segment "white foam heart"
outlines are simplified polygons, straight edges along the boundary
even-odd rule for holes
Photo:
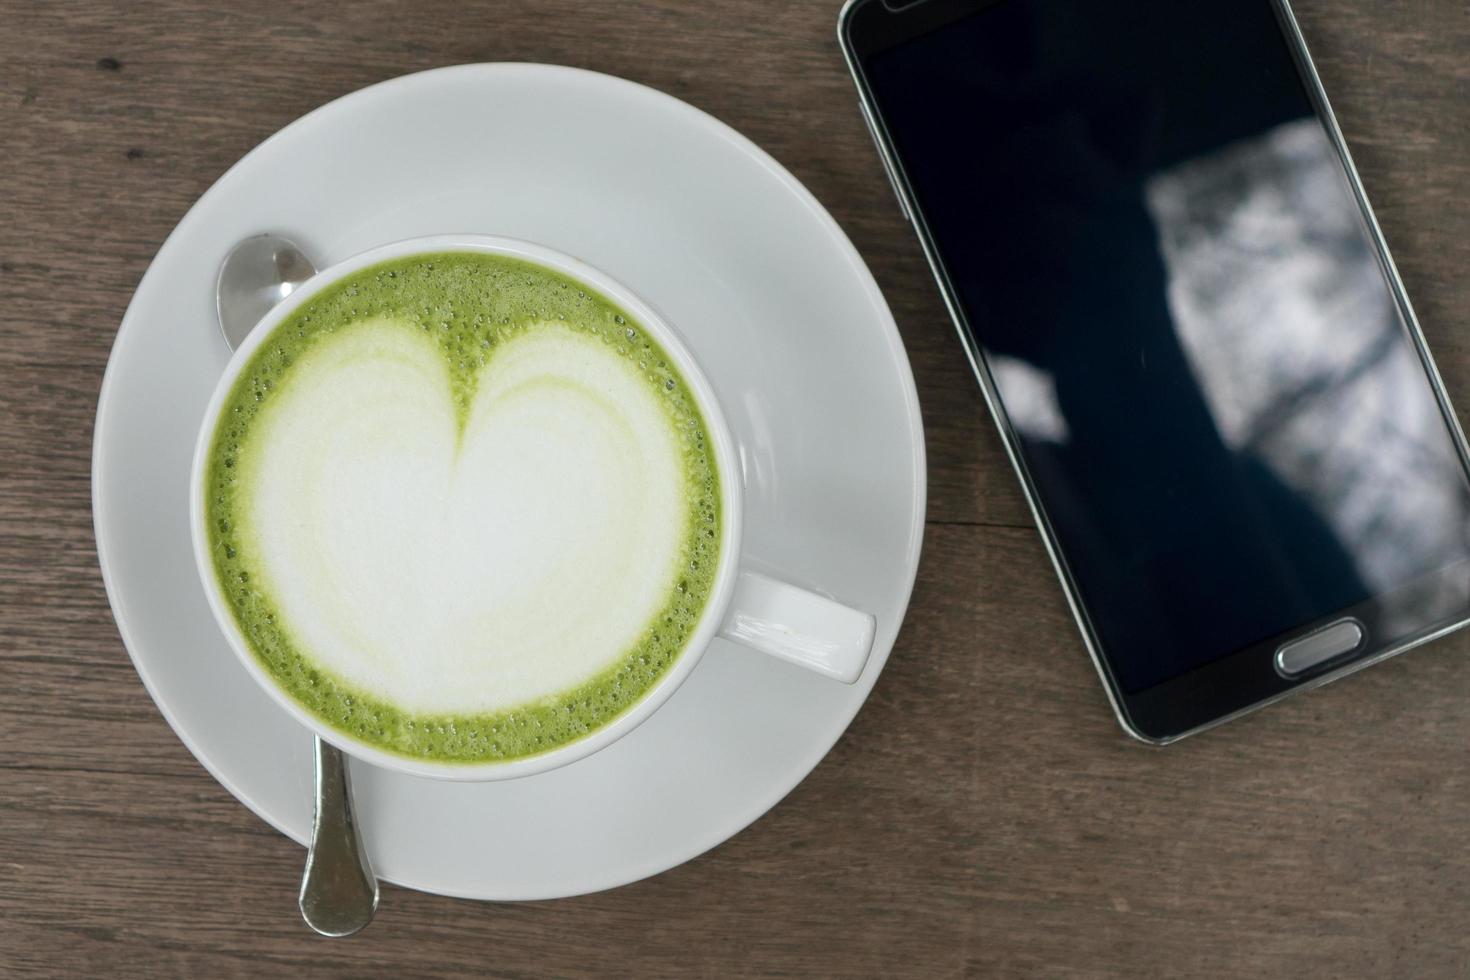
[[[293,367],[288,384],[258,417],[242,459],[247,539],[253,540],[265,589],[304,654],[357,687],[413,713],[470,713],[510,708],[565,691],[613,664],[636,642],[670,595],[688,527],[689,496],[678,444],[658,395],[632,364],[594,337],[559,324],[540,324],[501,344],[482,370],[463,430],[457,423],[448,369],[432,338],[390,320],[358,324],[318,344]]]

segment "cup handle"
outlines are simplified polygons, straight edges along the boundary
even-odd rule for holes
[[[730,605],[719,635],[747,647],[806,668],[850,685],[858,679],[870,654],[876,626],[874,617],[832,600],[757,573],[740,571]]]

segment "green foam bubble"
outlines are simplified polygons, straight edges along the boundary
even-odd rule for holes
[[[545,753],[595,732],[639,702],[681,656],[708,603],[719,558],[722,512],[717,467],[705,420],[668,355],[627,312],[579,282],[532,263],[474,252],[448,252],[389,261],[360,271],[324,289],[280,324],[252,355],[224,402],[205,469],[205,510],[209,543],[222,593],[255,658],[299,704],[332,727],[386,751],[411,758],[458,763],[506,761]],[[473,715],[413,714],[357,688],[312,661],[284,621],[244,527],[256,420],[292,379],[292,366],[308,351],[357,325],[380,317],[434,339],[448,366],[452,396],[462,427],[472,406],[478,372],[508,340],[547,321],[587,333],[636,365],[664,409],[681,448],[686,473],[688,530],[680,558],[684,572],[640,637],[611,667],[568,691],[505,711]]]

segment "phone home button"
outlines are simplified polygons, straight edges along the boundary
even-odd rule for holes
[[[1276,652],[1275,663],[1277,672],[1288,678],[1294,678],[1336,657],[1356,649],[1363,642],[1364,630],[1360,623],[1352,619],[1343,619],[1305,636],[1282,645]]]

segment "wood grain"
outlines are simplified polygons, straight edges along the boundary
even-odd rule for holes
[[[0,842],[0,975],[231,976],[621,976],[1452,977],[1470,972],[1470,860],[1464,842],[1470,798],[1470,637],[1465,634],[1163,752],[1130,744],[1113,723],[934,288],[877,164],[832,36],[837,2],[594,3],[554,0],[420,4],[326,0],[237,4],[0,1]],[[241,807],[187,754],[148,699],[117,637],[99,578],[90,523],[90,437],[98,386],[120,315],[151,256],[191,203],[236,159],[286,122],[343,93],[407,71],[482,59],[561,62],[623,75],[681,96],[749,134],[804,180],[852,236],[889,298],[914,362],[929,440],[931,524],[911,615],[873,698],[827,761],[775,811],[716,851],[655,879],[609,893],[547,904],[486,906],[388,888],[378,922],[357,939],[335,943],[306,934],[293,909],[301,852]],[[1470,406],[1470,276],[1470,12],[1462,0],[1301,0],[1299,14],[1454,399]]]

